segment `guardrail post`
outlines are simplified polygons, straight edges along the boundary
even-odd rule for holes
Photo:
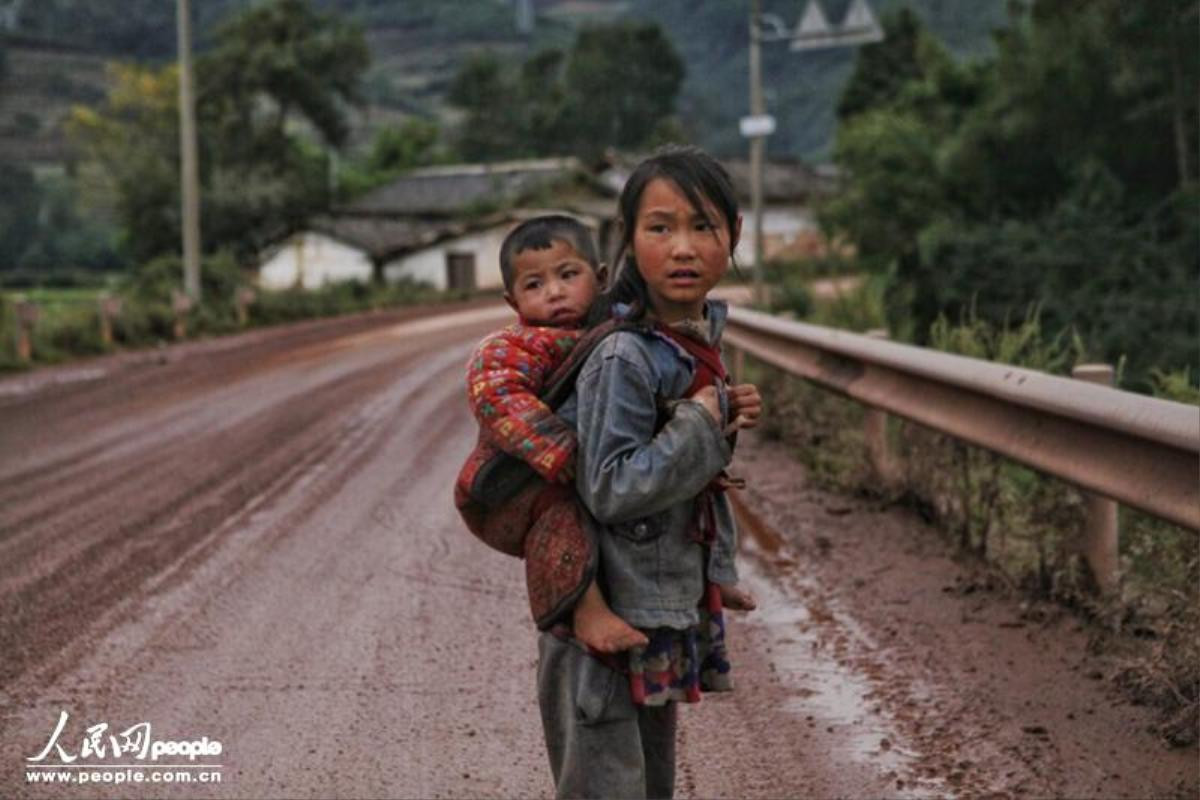
[[[256,301],[256,293],[254,289],[247,287],[239,287],[235,294],[235,308],[239,326],[246,326],[248,319],[248,307]]]
[[[1108,594],[1119,588],[1119,546],[1118,505],[1116,501],[1103,496],[1084,492],[1086,515],[1081,550],[1091,570],[1097,586],[1102,593]],[[1111,387],[1114,381],[1114,372],[1112,366],[1105,364],[1084,364],[1073,367],[1072,377],[1078,380]]]
[[[899,481],[899,467],[891,450],[887,432],[888,414],[877,408],[868,406],[865,411],[863,433],[866,446],[873,471],[884,486],[892,486]],[[871,329],[864,335],[876,339],[887,339],[891,337],[886,329]]]
[[[40,313],[39,308],[36,303],[19,298],[15,303],[17,329],[16,334],[17,339],[16,346],[18,359],[27,364],[32,358],[32,340],[33,330]]]
[[[186,337],[186,321],[187,315],[192,307],[192,300],[188,295],[178,290],[173,290],[172,295],[172,306],[175,316],[174,329],[173,333],[176,340],[181,340]]]
[[[120,315],[123,303],[120,297],[108,295],[102,295],[99,299],[99,315],[102,340],[106,346],[111,346],[113,342],[112,324],[114,319]]]

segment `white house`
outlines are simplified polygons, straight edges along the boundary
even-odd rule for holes
[[[606,231],[604,212],[614,205],[611,195],[574,159],[547,159],[486,165],[472,164],[444,166],[412,171],[335,214],[311,219],[305,227],[263,253],[258,280],[262,288],[317,287],[336,281],[413,280],[439,288],[500,289],[499,250],[505,235],[522,219],[550,211],[572,213],[601,234]]]
[[[392,284],[406,278],[441,289],[454,288],[501,289],[503,285],[499,264],[500,250],[504,238],[516,223],[516,219],[506,219],[503,223],[442,241],[436,244],[398,256],[383,266],[384,280]]]
[[[337,239],[316,230],[306,230],[294,234],[274,249],[259,268],[258,283],[261,288],[275,290],[294,288],[317,289],[326,284],[343,281],[370,282],[374,269],[370,255],[358,246]]]

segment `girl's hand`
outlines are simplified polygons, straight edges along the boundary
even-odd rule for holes
[[[710,385],[702,388],[692,395],[690,399],[700,404],[710,415],[719,428],[722,423],[722,418],[719,398],[717,390],[715,386]]]
[[[758,424],[763,409],[761,396],[756,386],[750,383],[728,386],[727,393],[730,409],[730,414],[733,419],[730,429],[753,428]]]

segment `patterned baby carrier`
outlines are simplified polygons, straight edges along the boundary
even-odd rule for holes
[[[596,575],[598,554],[591,522],[581,502],[564,503],[575,493],[570,485],[546,484],[529,464],[482,440],[471,452],[456,481],[455,503],[469,530],[485,544],[508,555],[524,558],[531,611],[538,628],[545,631],[565,618]],[[614,317],[588,330],[550,376],[539,398],[555,411],[573,394],[575,381],[589,355],[606,337],[622,330],[660,336],[694,359],[696,372],[689,394],[705,385],[726,380],[717,349],[704,346],[659,324]],[[710,495],[706,490],[698,500],[696,528],[711,537]],[[665,399],[657,398],[660,428],[667,418]],[[563,519],[566,512],[577,516]]]
[[[579,502],[572,502],[574,486],[545,483],[529,464],[480,438],[460,472],[455,485],[455,504],[469,530],[490,547],[508,555],[524,558],[531,613],[539,629],[546,630],[567,615],[596,574],[598,555],[586,511]],[[647,325],[613,317],[586,331],[546,381],[539,398],[552,410],[557,410],[573,393],[575,380],[589,354],[608,336],[620,330],[647,330]]]

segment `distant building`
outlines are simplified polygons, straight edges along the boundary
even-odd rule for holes
[[[263,289],[299,288],[316,289],[331,283],[350,281],[365,283],[375,280],[395,283],[406,277],[439,288],[490,288],[499,285],[498,262],[493,276],[487,268],[492,250],[498,258],[499,244],[489,248],[488,240],[501,240],[516,218],[509,215],[496,215],[470,222],[384,219],[346,215],[313,218],[306,226],[266,251],[259,269],[258,282]],[[485,266],[481,275],[477,265]]]
[[[314,288],[337,281],[419,281],[438,288],[500,288],[499,251],[503,238],[519,220],[542,213],[571,212],[599,233],[608,231],[608,217],[614,204],[611,191],[587,172],[577,159],[570,158],[440,166],[414,170],[375,190],[336,214],[316,218],[262,254],[258,285],[271,289],[295,287]]]
[[[616,244],[615,200],[637,161],[632,157],[612,157],[594,173],[574,157],[430,167],[411,171],[332,214],[316,218],[263,253],[258,280],[263,289],[312,288],[339,281],[419,281],[438,288],[500,289],[499,250],[503,238],[519,220],[542,213],[572,213],[595,230],[603,257],[611,257]],[[824,254],[825,246],[812,213],[813,200],[832,191],[835,178],[801,163],[775,161],[764,167],[764,241],[767,259],[793,259]],[[749,169],[744,161],[725,161],[742,201],[743,231],[736,255],[742,265],[754,263],[753,216],[749,208]]]

